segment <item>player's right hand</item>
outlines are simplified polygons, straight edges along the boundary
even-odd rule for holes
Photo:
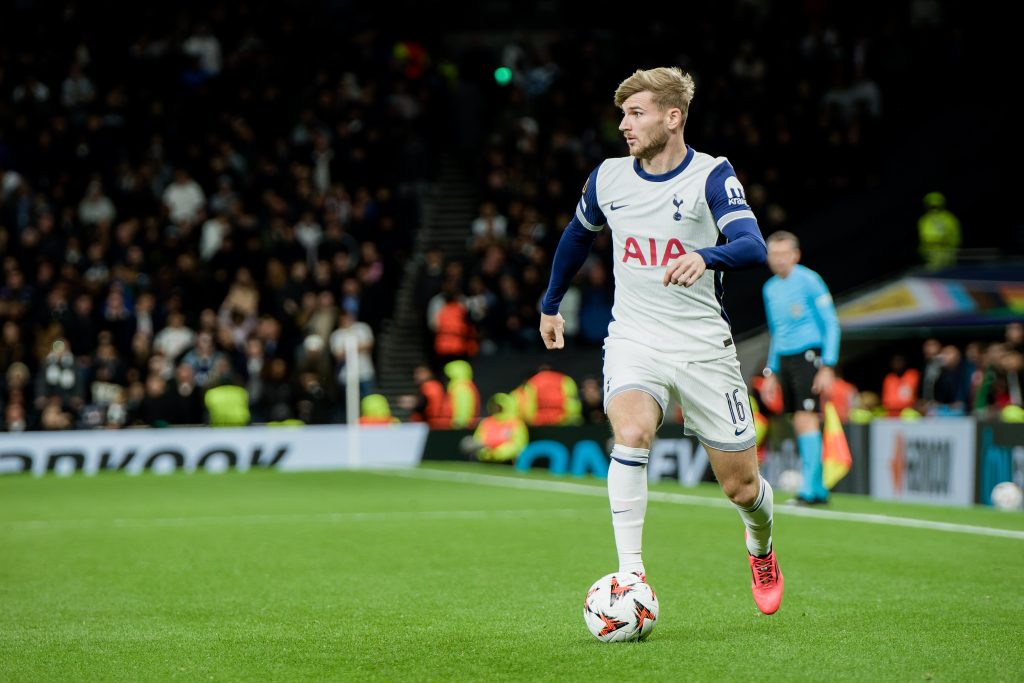
[[[564,330],[565,322],[561,314],[547,315],[541,313],[540,320],[540,334],[545,345],[548,350],[564,348]]]

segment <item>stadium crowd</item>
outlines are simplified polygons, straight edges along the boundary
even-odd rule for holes
[[[407,258],[419,218],[417,193],[432,170],[432,101],[444,84],[419,45],[388,41],[366,27],[349,26],[340,45],[321,14],[217,5],[189,19],[170,6],[141,15],[126,11],[114,25],[88,6],[68,2],[59,13],[29,2],[19,8],[19,21],[0,22],[0,368],[0,403],[3,430],[88,428],[203,422],[203,391],[228,382],[247,388],[253,420],[339,421],[343,416],[344,338],[355,334],[364,353],[372,348],[373,332],[390,312],[401,262]],[[360,382],[366,392],[374,384],[371,366]]]
[[[55,12],[33,2],[19,6],[19,21],[0,22],[0,428],[8,431],[196,423],[206,420],[205,390],[231,383],[246,388],[253,421],[333,422],[343,419],[344,339],[355,336],[364,357],[361,394],[374,390],[373,341],[387,317],[420,220],[420,197],[445,146],[458,139],[480,203],[461,259],[436,250],[424,253],[415,291],[439,372],[446,362],[507,349],[538,348],[537,317],[554,247],[576,204],[579,186],[599,159],[624,153],[610,94],[642,39],[594,29],[566,37],[542,32],[527,38],[511,35],[499,46],[464,40],[444,54],[436,45],[395,38],[362,21],[345,21],[327,3],[264,12],[259,2],[180,11],[172,7],[124,13],[114,25],[89,6],[68,2]],[[914,71],[914,53],[892,43],[883,24],[840,30],[813,6],[766,11],[770,3],[742,2],[729,12],[705,11],[693,16],[705,36],[729,34],[731,40],[644,38],[647,59],[693,70],[699,90],[688,129],[704,150],[738,157],[751,204],[766,235],[857,189],[879,182],[879,147],[888,133],[880,113],[909,94],[872,79],[872,74]],[[578,344],[599,345],[611,316],[611,242],[605,232],[563,304],[568,334]],[[968,362],[993,369],[989,384],[1014,399],[1012,361],[993,351]],[[599,382],[587,378],[579,384],[583,418],[602,419]],[[916,44],[936,41],[941,24],[923,8],[910,19]],[[507,84],[492,80],[496,64],[508,66]]]

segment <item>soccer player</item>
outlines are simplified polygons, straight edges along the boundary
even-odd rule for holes
[[[723,272],[765,263],[766,246],[729,160],[697,152],[684,143],[684,127],[694,91],[693,79],[676,67],[636,71],[616,88],[615,103],[623,111],[619,129],[625,137],[630,156],[605,160],[588,176],[573,218],[564,231],[554,256],[550,283],[542,304],[540,332],[547,349],[562,349],[564,321],[558,311],[563,296],[584,260],[597,233],[607,225],[613,236],[615,290],[613,316],[604,345],[605,409],[615,434],[607,483],[620,571],[646,575],[641,555],[642,533],[648,499],[646,466],[653,440],[673,396],[685,413],[685,429],[703,443],[722,489],[736,507],[745,524],[754,599],[763,613],[775,613],[781,601],[784,581],[772,548],[773,489],[758,473],[753,419],[722,300]]]
[[[768,390],[775,381],[782,392],[784,410],[792,415],[802,467],[803,481],[795,502],[804,506],[828,503],[828,491],[823,483],[822,452],[822,436],[819,417],[819,394],[827,392],[835,378],[833,368],[838,358],[840,335],[839,323],[829,290],[817,273],[799,264],[800,256],[799,243],[795,234],[779,230],[768,237],[768,263],[774,275],[763,286],[763,295],[770,338],[768,361],[763,371]]]

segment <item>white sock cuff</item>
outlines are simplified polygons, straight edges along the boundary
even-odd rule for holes
[[[612,450],[612,458],[625,464],[634,465],[646,465],[649,459],[650,449],[636,448],[627,447],[620,444],[615,444]]]
[[[759,477],[759,492],[753,504],[747,508],[739,508],[744,511],[752,513],[759,509],[765,500],[766,495],[770,495],[771,488],[767,480],[760,476]]]

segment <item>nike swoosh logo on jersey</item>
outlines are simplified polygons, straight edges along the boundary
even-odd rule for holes
[[[610,210],[614,211],[629,206],[629,205],[620,204],[619,206],[615,206],[614,202],[610,204]]]
[[[622,510],[612,510],[613,515],[614,514],[618,514],[626,512],[631,511],[631,509],[626,509]]]
[[[742,434],[746,430],[749,425],[745,425],[743,429],[737,430],[736,429],[734,433],[736,437]]]

